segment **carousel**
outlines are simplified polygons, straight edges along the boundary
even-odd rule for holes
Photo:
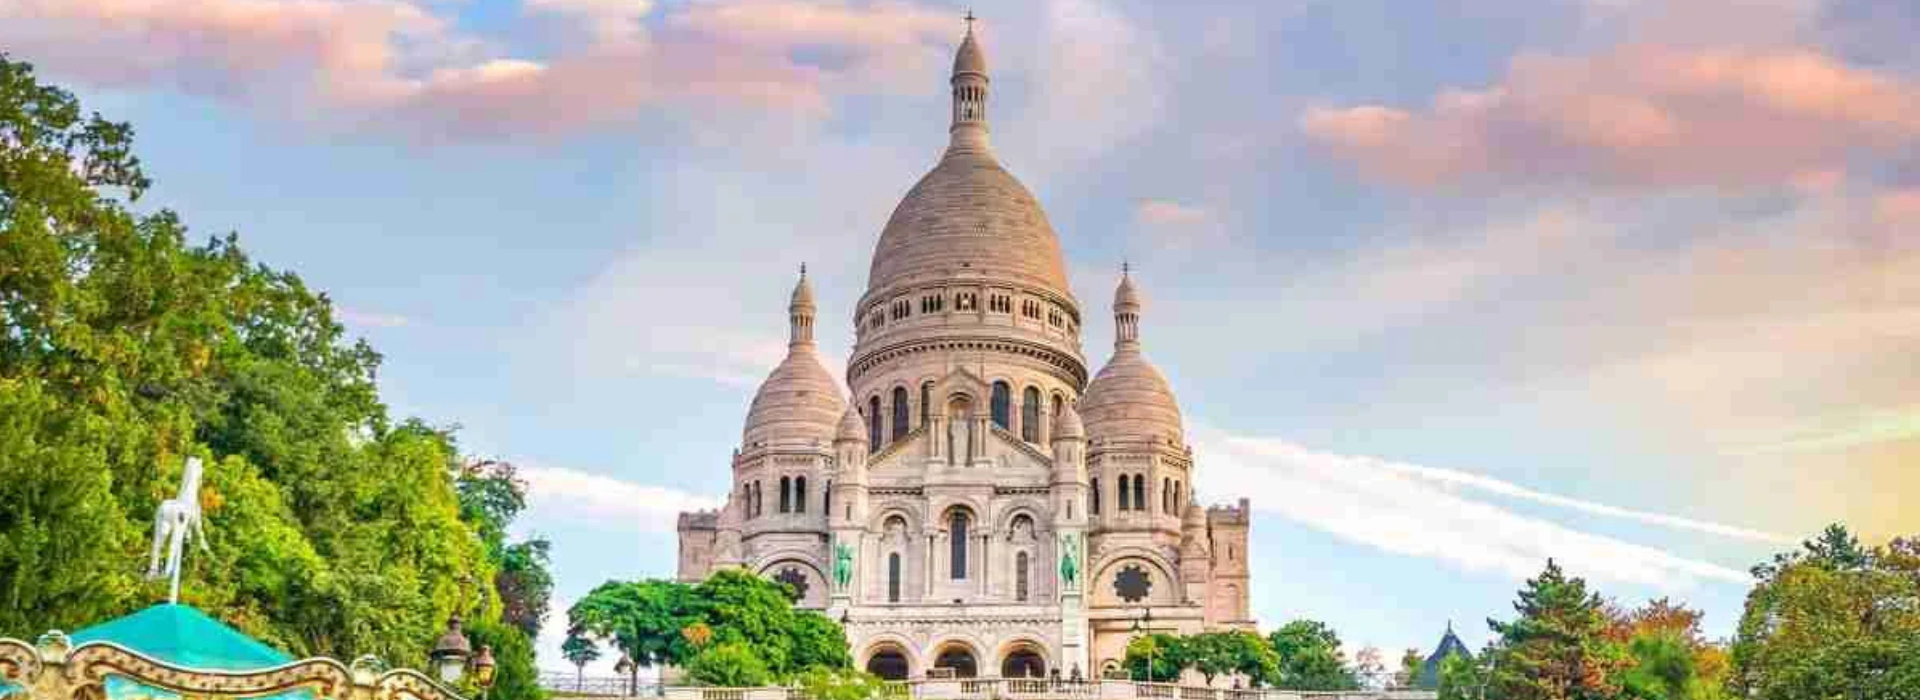
[[[487,647],[474,654],[455,617],[430,654],[438,678],[412,669],[390,669],[378,658],[365,655],[348,663],[322,657],[298,660],[178,601],[180,564],[186,544],[202,536],[198,502],[199,460],[188,459],[180,496],[163,502],[156,516],[149,577],[171,579],[167,602],[68,634],[54,629],[32,642],[0,637],[0,700],[466,700],[448,686],[468,672],[483,692],[491,683],[495,664]]]

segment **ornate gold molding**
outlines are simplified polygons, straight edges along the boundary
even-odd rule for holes
[[[67,650],[64,644],[35,646],[15,639],[0,639],[0,679],[27,688],[31,700],[106,700],[105,683],[111,675],[197,699],[256,698],[302,688],[309,689],[321,700],[465,700],[461,695],[412,668],[387,670],[376,658],[362,657],[350,666],[332,658],[315,657],[257,671],[240,672],[186,668],[155,659],[110,642],[92,642]]]

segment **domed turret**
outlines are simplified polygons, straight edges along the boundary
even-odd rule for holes
[[[1088,435],[1096,441],[1140,441],[1178,445],[1184,442],[1181,414],[1174,394],[1164,377],[1143,354],[1139,337],[1139,318],[1144,304],[1127,270],[1123,275],[1115,294],[1116,341],[1114,355],[1093,379],[1079,405],[1084,418]]]
[[[863,445],[867,442],[866,430],[860,415],[854,407],[850,406],[843,412],[835,438],[836,442],[846,441],[857,442]]]
[[[787,355],[762,384],[752,400],[743,431],[743,447],[749,449],[776,441],[803,440],[825,440],[834,434],[845,407],[838,384],[822,363],[813,338],[815,310],[811,285],[803,268],[790,300],[790,341]]]
[[[1054,439],[1084,439],[1086,434],[1082,418],[1071,402],[1062,405],[1058,415],[1054,420],[1053,435]]]

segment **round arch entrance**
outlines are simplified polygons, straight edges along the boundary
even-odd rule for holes
[[[973,650],[965,644],[957,643],[950,643],[940,648],[935,658],[934,667],[940,669],[950,669],[953,678],[973,678],[978,676],[978,667],[977,658]]]
[[[903,648],[891,643],[877,647],[870,655],[866,663],[866,671],[884,680],[895,681],[907,680],[911,671],[909,659]]]
[[[1045,659],[1039,651],[1031,645],[1022,644],[1008,651],[1001,661],[1000,674],[1002,678],[1043,678],[1046,674],[1047,665]]]

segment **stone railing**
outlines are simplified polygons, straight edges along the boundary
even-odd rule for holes
[[[888,683],[886,697],[916,700],[992,700],[1001,698],[1031,700],[1434,700],[1438,695],[1431,691],[1395,690],[1324,692],[1220,688],[1190,685],[1109,680],[1079,682],[1026,679],[973,678],[969,679],[929,679]],[[656,688],[667,700],[810,700],[802,690],[790,687],[730,688],[683,686]]]

